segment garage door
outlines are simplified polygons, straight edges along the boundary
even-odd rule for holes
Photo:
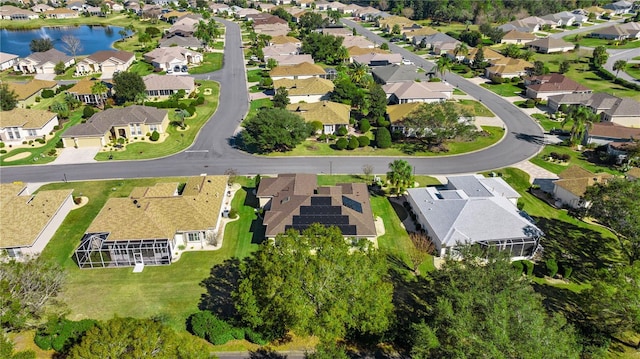
[[[102,147],[101,141],[100,138],[78,138],[77,141],[78,147]]]

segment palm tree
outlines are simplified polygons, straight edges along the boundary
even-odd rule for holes
[[[179,120],[180,118],[180,125],[181,129],[185,129],[185,118],[190,116],[189,112],[183,109],[176,111],[176,116]]]
[[[469,50],[466,44],[462,42],[461,42],[457,44],[454,50],[454,55],[456,58],[457,60],[457,57],[460,53],[462,56],[466,56],[469,52]]]
[[[395,188],[397,194],[403,193],[406,188],[413,184],[412,166],[408,162],[404,160],[399,159],[389,163],[389,167],[390,171],[387,174],[387,179],[390,183],[393,188]]]
[[[567,115],[560,126],[564,127],[567,123],[571,122],[572,126],[570,132],[570,143],[573,145],[578,144],[582,139],[586,131],[590,129],[598,116],[592,112],[588,107],[582,105],[572,109]]]
[[[618,77],[619,71],[625,69],[627,65],[627,61],[621,59],[616,61],[613,66],[613,70],[616,71],[616,77]]]
[[[91,89],[91,93],[96,96],[99,106],[101,106],[104,110],[104,105],[105,101],[104,94],[106,94],[108,90],[107,86],[101,81],[97,81],[92,85]]]
[[[146,92],[140,92],[135,95],[135,102],[140,104],[143,105],[148,98],[148,96]]]
[[[193,34],[193,36],[202,42],[202,43],[207,44],[211,41],[211,35],[208,29],[208,25],[202,20],[201,20],[196,24],[195,25],[195,30]]]
[[[447,71],[450,71],[453,65],[452,61],[446,56],[445,57],[444,55],[440,57],[436,63],[436,67],[438,72],[440,73],[442,78],[444,79],[444,75],[445,75]]]
[[[368,66],[360,63],[355,62],[350,65],[352,66],[351,67],[350,76],[353,82],[359,85],[363,85],[366,79],[368,71]]]

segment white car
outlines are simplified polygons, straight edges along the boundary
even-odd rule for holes
[[[413,62],[409,60],[403,58],[402,63],[404,65],[413,65]]]

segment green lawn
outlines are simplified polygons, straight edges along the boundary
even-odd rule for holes
[[[252,118],[262,107],[271,108],[273,107],[273,102],[268,98],[263,98],[265,99],[260,99],[251,101],[250,104],[249,110],[247,116],[244,118]]]
[[[205,104],[196,107],[196,115],[192,118],[187,118],[185,122],[187,126],[187,130],[181,131],[178,126],[169,125],[167,129],[168,137],[161,142],[155,143],[146,141],[142,142],[134,142],[129,144],[122,150],[103,152],[97,153],[96,160],[102,161],[109,160],[111,155],[113,160],[131,160],[157,158],[173,154],[182,151],[192,144],[201,127],[208,121],[215,111],[218,105],[219,83],[212,81],[201,81],[200,91],[206,88],[212,88],[212,95],[204,95],[205,99]],[[176,120],[175,112],[169,108],[169,115],[170,121]]]
[[[621,41],[617,41],[602,39],[587,37],[583,37],[579,42],[580,46],[588,47],[592,47],[594,48],[598,46],[604,46],[611,49],[632,49],[640,47],[640,41],[637,40],[633,41],[629,41],[624,44],[623,45]],[[575,35],[571,35],[563,37],[564,40],[569,42],[576,43]]]
[[[550,118],[543,114],[532,114],[531,116],[540,124],[543,129],[547,132],[551,131],[553,129],[565,129],[569,130],[571,128],[566,123],[564,127],[561,126],[562,122],[563,121],[558,121],[550,119]]]
[[[540,154],[530,160],[531,162],[552,172],[558,174],[571,165],[576,165],[595,173],[600,172],[606,172],[617,175],[621,175],[622,173],[614,169],[607,167],[594,164],[588,161],[587,160],[582,152],[575,151],[569,147],[556,145],[548,145],[543,148]],[[548,157],[551,152],[555,152],[559,154],[569,154],[571,157],[567,164],[552,163],[543,159],[544,157]]]
[[[133,63],[131,67],[127,70],[129,72],[136,73],[141,76],[144,76],[153,73],[154,71],[153,65],[150,64],[146,62],[139,60]]]
[[[640,65],[636,64],[628,64],[625,70],[625,72],[636,79],[640,80]]]
[[[524,89],[515,83],[506,82],[502,84],[485,83],[481,84],[481,86],[488,89],[501,96],[506,97],[518,96]]]
[[[461,108],[470,112],[473,116],[488,117],[495,117],[495,114],[489,110],[486,106],[479,102],[474,100],[459,100],[458,102]]]
[[[462,91],[457,88],[455,88],[453,94],[456,95],[466,95],[466,93]]]
[[[35,75],[23,74],[20,72],[16,73],[11,69],[9,69],[4,71],[0,72],[0,81],[5,82],[26,82],[33,79]]]
[[[222,68],[223,64],[223,53],[205,53],[204,56],[203,61],[200,66],[190,68],[188,72],[191,74],[199,74],[213,72],[218,70]]]
[[[224,48],[224,42],[220,41],[213,43],[213,48],[217,50],[223,50]]]
[[[408,143],[396,143],[390,148],[384,149],[374,148],[373,143],[369,146],[359,148],[352,150],[337,150],[333,148],[335,140],[328,143],[320,142],[315,139],[308,139],[291,151],[285,152],[276,152],[266,155],[271,157],[290,156],[404,156],[408,155],[417,156],[432,156],[453,155],[465,153],[485,148],[496,143],[502,139],[504,131],[501,127],[487,126],[482,126],[485,134],[476,138],[475,140],[467,142],[452,142],[447,144],[449,151],[444,153],[427,152],[416,148],[416,144]]]
[[[259,82],[261,81],[263,77],[268,77],[269,75],[268,71],[261,69],[253,69],[248,71],[247,72],[247,81],[250,82]]]

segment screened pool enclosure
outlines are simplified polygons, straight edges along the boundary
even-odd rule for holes
[[[171,242],[167,239],[151,239],[107,241],[108,233],[104,232],[102,233],[86,233],[83,237],[79,246],[74,253],[74,259],[80,268],[130,267],[140,264],[149,265],[167,265],[171,264]]]

